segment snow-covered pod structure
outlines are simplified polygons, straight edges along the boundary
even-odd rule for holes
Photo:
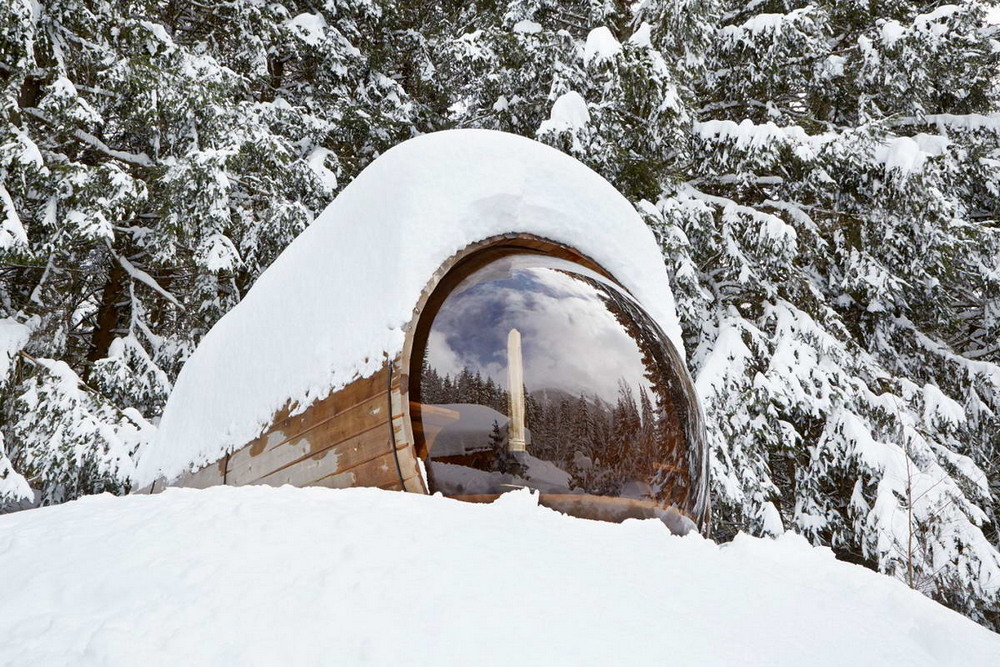
[[[262,275],[241,303],[213,326],[182,370],[163,415],[155,441],[140,458],[134,486],[155,492],[165,486],[264,485],[372,486],[420,493],[437,492],[467,501],[489,501],[508,490],[526,487],[539,491],[539,503],[581,517],[612,520],[657,516],[677,532],[707,528],[709,512],[707,451],[702,413],[683,361],[680,332],[665,266],[655,238],[629,203],[608,182],[572,158],[529,139],[491,131],[456,130],[417,137],[392,149],[368,166]]]

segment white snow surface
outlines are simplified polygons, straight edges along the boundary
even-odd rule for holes
[[[1000,113],[984,114],[931,114],[921,117],[902,118],[901,125],[913,125],[927,123],[936,125],[940,132],[945,133],[951,129],[971,131],[989,131],[1000,134]],[[997,13],[1000,14],[1000,8]]]
[[[337,389],[374,372],[401,351],[414,307],[432,275],[446,259],[469,244],[503,233],[524,232],[572,245],[604,266],[644,307],[683,355],[679,326],[664,262],[656,241],[631,204],[604,179],[568,155],[529,139],[487,130],[455,130],[421,136],[392,148],[366,168],[261,276],[245,298],[212,328],[183,368],[167,404],[154,442],[140,455],[134,482],[142,488],[161,475],[169,479],[211,463],[260,434],[278,410],[290,402],[298,412]]]
[[[14,359],[26,345],[30,337],[31,331],[30,327],[11,318],[0,318],[0,388],[5,387]]]
[[[331,151],[322,147],[316,147],[311,152],[307,160],[310,169],[315,173],[323,185],[331,191],[335,190],[338,183],[336,174],[325,166],[325,159],[333,154]]]
[[[6,453],[3,434],[0,432],[0,508],[5,509],[8,503],[31,502],[34,498],[32,490],[25,477],[15,470]]]
[[[320,14],[302,13],[287,21],[287,25],[305,42],[314,46],[322,42],[327,26],[325,18]]]
[[[599,63],[607,60],[611,60],[621,52],[622,46],[613,35],[608,27],[602,26],[589,31],[584,48],[584,61],[589,64],[594,62]]]
[[[881,38],[884,45],[888,47],[892,46],[901,38],[905,35],[906,30],[897,20],[888,20],[882,25],[881,32]]]
[[[828,665],[985,666],[998,664],[1000,637],[889,578],[834,559],[829,549],[813,548],[791,532],[773,540],[740,536],[724,547],[696,535],[674,537],[656,520],[612,524],[570,518],[540,507],[528,492],[508,493],[492,505],[466,504],[444,498],[364,489],[217,487],[206,490],[171,489],[160,495],[117,498],[106,495],[0,517],[0,571],[17,575],[5,578],[0,615],[0,665],[527,665]]]
[[[629,39],[628,42],[640,48],[652,48],[652,26],[644,20]]]
[[[927,158],[940,156],[945,153],[950,142],[947,137],[919,133],[912,137],[897,137],[888,141],[880,148],[876,150],[875,157],[876,161],[884,165],[887,171],[896,171],[900,176],[905,177],[912,173],[921,171]]]
[[[514,33],[531,34],[536,34],[542,32],[542,26],[538,23],[528,20],[520,20],[512,28]]]
[[[0,207],[2,207],[2,218],[0,218],[0,250],[5,250],[20,246],[27,246],[28,241],[26,232],[18,216],[12,199],[2,182],[0,182]]]
[[[559,133],[565,131],[575,131],[584,129],[590,122],[590,116],[586,101],[577,91],[568,91],[560,96],[554,101],[549,118],[540,125],[537,132],[539,135],[549,132]]]

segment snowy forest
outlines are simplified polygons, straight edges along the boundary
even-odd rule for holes
[[[845,559],[894,577],[994,630],[1000,630],[1000,71],[998,8],[985,2],[733,0],[546,0],[402,2],[390,0],[114,0],[13,0],[0,5],[0,506],[9,511],[99,492],[127,493],[136,454],[149,441],[177,373],[204,333],[241,298],[282,249],[376,156],[413,135],[449,128],[490,128],[528,136],[567,152],[600,173],[634,203],[662,246],[682,322],[687,358],[705,409],[712,448],[713,538],[797,532]]]
[[[670,430],[678,428],[665,408],[654,404],[649,391],[641,386],[636,390],[622,379],[619,383],[617,399],[613,404],[592,395],[579,394],[575,396],[564,391],[543,389],[532,392],[523,387],[525,424],[530,437],[530,452],[533,457],[554,463],[560,470],[569,473],[574,484],[598,495],[618,496],[625,485],[632,480],[653,478],[657,465],[667,459],[675,470],[679,459],[686,459],[687,451],[662,452],[661,442],[676,442],[678,438]],[[484,380],[480,372],[464,368],[453,378],[425,365],[421,378],[421,400],[428,404],[455,404],[487,406],[499,415],[509,415],[509,392],[488,377]],[[512,469],[518,465],[516,458],[504,456],[508,446],[498,421],[493,421],[493,430],[481,445],[494,453],[497,472],[524,475]],[[671,486],[681,486],[676,495],[686,495],[690,486],[685,476],[682,482],[670,475]],[[667,487],[661,474],[661,488]],[[431,447],[430,458],[435,458]]]

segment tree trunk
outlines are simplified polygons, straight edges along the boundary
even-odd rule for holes
[[[120,263],[112,256],[112,263],[102,293],[96,319],[96,325],[91,336],[91,343],[87,358],[88,363],[84,371],[83,380],[88,382],[91,369],[94,363],[105,357],[114,338],[119,323],[118,312],[118,304],[124,289],[125,277],[125,272]]]

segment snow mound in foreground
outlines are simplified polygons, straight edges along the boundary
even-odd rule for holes
[[[802,538],[757,539],[742,536],[724,547],[697,536],[675,537],[656,521],[630,521],[620,525],[572,519],[537,506],[529,493],[508,494],[492,505],[470,505],[442,498],[360,489],[217,487],[206,490],[170,489],[158,496],[91,497],[63,505],[0,517],[0,572],[4,573],[0,611],[0,663],[8,665],[311,664],[764,664],[995,665],[1000,654],[1000,637],[890,579],[834,559],[829,550],[809,547]]]

